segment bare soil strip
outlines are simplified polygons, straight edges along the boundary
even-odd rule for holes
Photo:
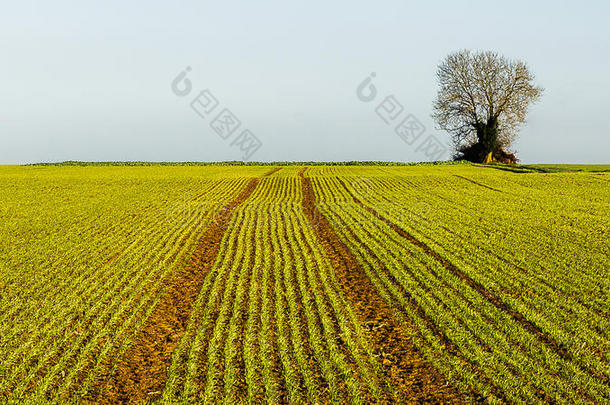
[[[352,198],[354,202],[372,214],[392,228],[397,233],[421,249],[440,263],[448,270],[461,279],[467,284],[482,295],[495,306],[509,315],[531,333],[563,359],[574,363],[584,372],[597,377],[601,379],[607,383],[609,379],[607,376],[590,368],[581,361],[570,354],[565,346],[558,342],[553,338],[519,312],[513,309],[503,302],[501,298],[492,292],[488,290],[481,284],[460,270],[452,263],[443,257],[429,246],[415,237],[399,226],[383,216],[374,209],[364,204],[354,195],[346,184],[340,179],[338,179]]]
[[[459,175],[453,175],[456,177],[463,179],[472,183],[491,190],[498,192],[503,193],[503,191],[486,185],[470,179],[466,177]]]
[[[279,167],[277,168],[276,168],[265,174],[264,177],[268,177],[281,170],[283,168]]]
[[[305,213],[326,252],[339,279],[344,283],[343,288],[345,292],[362,322],[369,327],[371,342],[387,367],[389,368],[387,375],[394,387],[398,389],[400,397],[394,399],[401,402],[431,402],[438,403],[463,401],[462,397],[454,387],[446,385],[445,380],[435,368],[424,360],[418,350],[408,338],[402,326],[394,316],[392,309],[380,296],[361,265],[334,231],[327,219],[316,212],[314,191],[309,178],[304,177],[305,167],[300,173],[303,195],[302,207]]]
[[[261,178],[252,178],[239,195],[219,212],[215,219],[199,240],[192,255],[187,263],[176,272],[167,289],[140,332],[136,335],[130,347],[123,356],[103,393],[96,399],[105,403],[139,402],[160,399],[167,377],[167,369],[171,363],[172,353],[186,330],[192,308],[197,298],[207,272],[213,265],[218,253],[222,239],[229,224],[233,211],[249,197],[256,187]],[[274,173],[280,169],[275,169],[264,176]]]

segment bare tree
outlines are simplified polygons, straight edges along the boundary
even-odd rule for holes
[[[488,51],[474,53],[468,50],[463,50],[449,55],[438,67],[437,76],[440,87],[433,108],[433,117],[442,129],[452,134],[454,144],[458,153],[455,157],[486,163],[494,160],[494,155],[507,151],[516,137],[519,126],[524,123],[529,106],[541,96],[543,89],[533,84],[534,76],[524,62],[508,59],[495,52]]]

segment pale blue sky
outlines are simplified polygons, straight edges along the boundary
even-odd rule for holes
[[[413,161],[428,160],[415,146],[405,144],[374,112],[375,103],[362,103],[355,95],[356,86],[373,71],[380,97],[393,94],[407,112],[415,115],[438,140],[448,141],[448,135],[435,129],[429,113],[436,90],[435,67],[447,53],[464,48],[497,50],[507,56],[526,60],[547,92],[535,107],[515,146],[523,162],[610,163],[610,94],[609,3],[605,1],[572,2],[550,1],[460,1],[317,1],[140,1],[20,1],[0,3],[0,164],[71,160],[121,160],[182,161],[239,160],[243,154],[209,127],[210,117],[202,120],[188,105],[199,90],[209,89],[220,103],[218,108],[228,108],[264,143],[252,160],[384,160]],[[192,94],[181,98],[172,93],[169,83],[187,66],[191,67]]]

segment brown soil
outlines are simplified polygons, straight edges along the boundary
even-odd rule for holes
[[[454,387],[448,385],[442,375],[430,364],[425,361],[418,350],[408,337],[402,326],[393,314],[393,309],[382,299],[361,265],[334,231],[327,219],[316,211],[314,194],[310,179],[304,176],[305,168],[298,173],[301,178],[303,197],[303,209],[321,244],[324,248],[339,279],[343,282],[343,289],[360,319],[370,332],[371,343],[387,371],[387,377],[399,395],[391,400],[398,402],[430,402],[434,403],[463,402],[461,395]]]
[[[245,201],[255,189],[260,179],[252,178],[241,193],[221,211],[199,240],[189,261],[175,273],[164,294],[142,328],[136,335],[130,347],[123,356],[105,389],[96,400],[100,402],[109,403],[141,402],[159,399],[167,378],[167,369],[171,363],[172,353],[186,330],[192,308],[197,298],[207,272],[213,265],[218,253],[222,239],[228,226],[233,210]],[[275,169],[265,175],[266,177],[280,169]]]

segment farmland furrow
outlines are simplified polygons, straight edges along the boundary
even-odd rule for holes
[[[528,343],[526,338],[520,344],[518,340],[514,340],[513,337],[519,337],[521,340],[523,332],[511,333],[507,331],[504,339],[507,339],[507,343],[512,345],[517,344],[520,352],[529,356],[532,356],[530,362],[531,360],[540,361],[539,365],[532,369],[534,376],[538,377],[538,372],[544,370],[545,373],[550,373],[543,377],[548,380],[545,384],[541,379],[537,389],[531,387],[536,395],[540,396],[553,386],[559,391],[556,392],[564,392],[560,396],[554,398],[565,398],[565,395],[574,395],[574,393],[580,392],[576,398],[591,398],[590,394],[594,393],[596,399],[602,397],[608,393],[608,386],[603,384],[603,375],[597,373],[589,367],[582,367],[571,360],[563,359],[561,365],[544,354],[537,352],[538,349],[531,351],[535,347]],[[458,305],[456,308],[461,315],[462,316],[467,315],[471,312],[468,307],[459,308],[459,301],[451,303],[447,302],[449,306],[453,306]],[[335,222],[341,231],[346,227],[353,228],[354,222],[349,220],[345,221],[335,221]],[[371,224],[376,222],[385,223],[379,219],[377,214],[373,215],[368,211],[370,218],[359,220],[372,223]],[[388,238],[393,239],[390,232],[380,240],[380,243],[387,245],[388,243]],[[492,325],[491,320],[492,318],[498,316],[490,312],[489,315],[493,317],[487,319],[485,315],[481,320]],[[478,340],[486,336],[483,330],[479,330],[475,339]],[[331,198],[339,198],[340,192],[338,191],[333,191]],[[448,292],[441,293],[442,290],[438,290],[439,296],[438,294],[439,299],[448,294]],[[371,244],[370,233],[369,236],[365,236],[367,246]],[[564,381],[558,379],[554,376],[558,371]],[[521,358],[521,361],[529,361],[521,356],[516,356],[514,360]],[[376,202],[375,207],[379,206],[384,207],[383,203]],[[589,363],[594,360],[589,357],[586,357],[586,361]],[[475,326],[481,321],[477,321],[473,318],[474,323],[473,326]],[[466,291],[463,286],[458,288],[465,293]],[[588,377],[586,374],[595,376],[594,380]],[[505,323],[501,322],[497,325],[504,327]],[[388,258],[384,257],[382,260],[387,263]],[[484,339],[493,339],[493,335],[489,335],[489,337]],[[346,205],[345,208],[351,210],[350,205]],[[392,252],[388,244],[388,254]],[[549,385],[550,381],[556,381],[556,383]],[[317,177],[318,182],[322,180],[322,177]],[[447,269],[442,264],[441,268],[447,271]],[[400,215],[397,210],[396,214],[398,219]],[[566,386],[566,381],[569,381],[570,386]],[[577,362],[581,362],[585,359],[578,359]],[[505,357],[501,353],[497,353],[501,357]],[[375,197],[377,197],[379,193],[374,193]],[[432,271],[432,268],[428,267],[428,271]],[[492,373],[490,377],[495,378],[495,377]],[[581,387],[587,387],[584,391]],[[512,359],[507,361],[513,363]],[[453,274],[452,272],[448,272],[448,274]],[[526,366],[525,362],[522,366]],[[522,374],[519,378],[523,378]],[[564,390],[568,388],[568,392]],[[476,296],[471,297],[476,299]],[[504,363],[508,366],[510,364]],[[322,189],[326,188],[325,185]],[[478,306],[481,304],[475,304]]]
[[[476,181],[460,175],[454,175],[454,176],[465,180],[469,182],[477,185],[484,188],[494,191],[503,193],[503,191],[489,186]]]
[[[338,276],[345,282],[344,291],[348,295],[364,323],[372,326],[372,338],[379,354],[389,358],[388,360],[393,366],[389,377],[393,380],[393,385],[403,388],[402,394],[406,397],[422,400],[427,399],[446,400],[450,398],[456,400],[461,396],[452,388],[447,386],[438,372],[421,358],[412,344],[408,341],[400,323],[394,318],[392,310],[379,295],[359,263],[351,254],[347,248],[334,232],[325,217],[315,213],[316,205],[314,192],[310,179],[304,176],[305,169],[299,173],[302,182],[303,204],[303,209],[321,243],[324,247]],[[421,388],[420,392],[415,391],[413,381],[417,381]],[[413,373],[417,375],[414,379]]]
[[[304,338],[313,342],[314,355],[321,368],[321,374],[328,383],[332,400],[337,401],[341,398],[352,398],[353,402],[359,395],[360,383],[356,382],[352,367],[353,361],[343,342],[338,342],[336,338],[340,333],[336,318],[325,293],[321,288],[316,279],[315,267],[300,254],[300,245],[297,240],[293,238],[294,226],[298,226],[293,215],[290,215],[291,220],[278,222],[282,224],[289,223],[282,227],[282,231],[279,241],[285,251],[291,246],[291,266],[287,267],[287,278],[291,290],[290,294],[300,303],[298,310],[303,313],[304,324],[308,327],[303,334]],[[310,360],[309,368],[316,374],[316,362]],[[344,376],[345,380],[337,377]]]
[[[230,322],[236,319],[235,312],[242,311],[241,304],[242,298],[247,292],[247,286],[251,270],[251,264],[254,255],[252,241],[252,236],[246,231],[240,235],[237,248],[241,255],[236,256],[221,303],[207,351],[207,364],[198,371],[204,398],[206,403],[215,403],[222,402],[222,394],[225,388],[225,384],[233,378],[227,372],[225,356],[231,348],[228,342],[231,338],[235,342],[240,338],[231,327]],[[243,210],[238,213],[237,221],[232,223],[243,229],[245,224],[252,224],[254,218],[248,210]],[[229,360],[239,354],[234,352],[229,356]],[[240,347],[235,347],[236,352]],[[205,369],[205,374],[200,372]]]
[[[383,216],[373,208],[364,204],[354,195],[351,192],[344,182],[340,180],[341,184],[352,197],[354,202],[374,215],[389,226],[400,235],[412,243],[420,248],[439,262],[448,270],[457,276],[481,294],[495,306],[511,316],[529,331],[536,336],[544,343],[550,347],[560,356],[566,360],[573,361],[586,372],[599,377],[607,381],[610,381],[607,376],[591,370],[571,355],[566,348],[538,326],[528,319],[521,313],[508,306],[503,300],[492,292],[486,289],[478,282],[460,270],[453,264],[439,254],[433,249],[420,240],[415,237],[399,226]]]
[[[172,352],[184,332],[193,303],[199,293],[206,272],[212,265],[216,258],[220,242],[228,225],[231,213],[237,206],[247,199],[258,182],[258,178],[253,178],[238,197],[230,203],[211,225],[199,242],[189,263],[177,272],[170,284],[164,296],[159,302],[148,319],[145,326],[134,339],[133,345],[124,353],[122,362],[117,366],[116,371],[102,396],[103,400],[116,401],[129,401],[153,399],[161,394],[166,378],[166,368],[170,363]]]
[[[425,312],[417,311],[417,316],[435,320],[429,327],[448,331],[449,337],[442,332],[448,342],[442,344],[450,347],[452,355],[460,357],[467,355],[478,374],[477,379],[493,384],[490,379],[497,379],[499,375],[503,375],[502,381],[516,380],[518,383],[531,385],[531,380],[526,378],[521,370],[528,368],[536,380],[539,372],[549,366],[545,363],[530,365],[530,354],[544,359],[547,355],[532,351],[532,345],[528,342],[514,341],[513,337],[522,337],[523,331],[511,329],[505,330],[504,323],[498,323],[498,317],[506,316],[494,307],[478,300],[476,291],[464,286],[456,276],[450,277],[450,282],[439,274],[445,268],[432,261],[421,261],[427,257],[407,260],[400,242],[394,242],[393,231],[382,222],[379,222],[381,233],[371,233],[368,229],[372,223],[370,218],[360,220],[369,226],[361,227],[352,222],[352,226],[339,228],[349,246],[382,275],[387,272],[385,284],[397,294],[392,299],[402,303],[405,296],[410,298],[409,306],[421,305]],[[554,382],[562,397],[567,397],[571,393],[562,391],[565,382],[550,375],[542,386],[530,388],[537,394],[550,388],[549,383]],[[489,367],[483,364],[484,359],[492,356],[501,361],[492,364],[501,368]],[[464,344],[469,340],[478,343],[473,345]],[[502,390],[494,389],[497,395],[502,395]],[[482,313],[472,312],[472,308],[477,308]],[[454,341],[461,347],[458,351],[455,347]],[[415,283],[409,282],[408,278],[412,279]],[[333,216],[332,211],[326,214]],[[387,233],[381,228],[387,228]]]
[[[486,374],[482,374],[477,360],[470,360],[472,348],[459,346],[453,341],[459,338],[463,339],[463,332],[456,336],[456,331],[448,312],[444,310],[445,306],[435,296],[431,302],[418,280],[405,280],[405,267],[401,264],[394,265],[393,261],[386,255],[380,256],[372,251],[371,246],[375,246],[373,241],[354,231],[361,227],[355,224],[367,224],[375,219],[368,216],[359,218],[358,222],[351,222],[341,218],[335,219],[333,211],[330,207],[323,211],[336,227],[343,240],[359,258],[368,276],[386,302],[398,305],[395,312],[402,322],[410,328],[414,321],[425,338],[433,341],[442,348],[444,352],[452,355],[444,360],[450,363],[453,358],[459,360],[460,377],[468,381],[476,377],[478,392],[491,392],[496,397],[506,401],[503,392]],[[377,247],[377,251],[384,252],[386,251]],[[396,246],[397,251],[401,250],[400,246]],[[493,376],[493,371],[488,373]]]
[[[517,273],[511,270],[521,268],[518,264],[498,255],[503,249],[499,247],[494,248],[498,253],[489,250],[486,246],[486,240],[477,238],[470,231],[468,238],[458,235],[454,230],[450,230],[439,221],[435,221],[431,230],[444,229],[449,237],[443,236],[442,241],[437,241],[440,245],[452,239],[460,238],[451,242],[460,250],[467,247],[477,252],[485,251],[485,255],[475,254],[464,251],[463,260],[474,264],[474,259],[481,266],[481,260],[485,260],[498,273],[506,264],[513,267],[504,269],[502,273],[509,277],[495,277],[495,282],[502,285],[502,288],[511,288],[510,283],[518,280],[523,286],[512,288],[518,290],[536,288],[536,292],[543,299],[543,303],[553,304],[547,306],[548,311],[557,310],[553,316],[561,316],[570,313],[574,305],[574,297],[584,308],[589,308],[581,315],[586,315],[586,319],[600,317],[605,318],[604,313],[600,308],[596,308],[590,303],[584,303],[577,298],[584,291],[575,291],[569,287],[575,285],[575,280],[572,276],[555,279],[548,279],[547,271],[529,271],[524,273],[523,269]],[[384,195],[378,197],[373,205],[386,209],[390,207],[400,210],[399,206]],[[585,318],[581,317],[573,317],[564,323],[564,327],[569,328],[576,322],[581,323]],[[484,235],[495,234],[502,231],[499,226],[497,229],[483,229]],[[460,215],[460,219],[464,220],[472,215],[473,211],[464,210]],[[595,286],[598,280],[592,279],[590,285]],[[473,229],[479,229],[482,225],[477,224]],[[564,297],[557,296],[555,292],[560,292]],[[492,262],[495,256],[500,262]],[[427,232],[426,238],[431,238],[431,235]],[[425,223],[426,219],[422,218],[420,222]],[[429,192],[428,198],[435,193]],[[449,200],[442,199],[451,205]],[[546,278],[542,278],[542,274],[546,274]],[[604,322],[598,318],[597,322]]]
[[[136,311],[130,310],[132,313],[126,321],[113,321],[119,325],[115,337],[109,341],[99,357],[95,359],[92,371],[84,383],[82,395],[94,398],[99,394],[99,387],[93,383],[96,375],[103,381],[113,368],[117,358],[124,353],[127,343],[126,338],[121,338],[121,334],[127,337],[130,330],[139,330],[139,323],[148,317],[160,298],[158,293],[162,285],[166,283],[165,277],[157,277],[153,271],[148,276],[144,289],[147,293],[133,302],[139,302],[136,307]],[[190,256],[194,247],[190,241],[192,236],[201,233],[199,229],[202,225],[199,221],[208,222],[214,220],[214,212],[205,212],[204,217],[189,216],[184,226],[180,228],[182,235],[180,242],[172,243],[174,247],[161,262],[168,268],[172,268],[184,265],[184,258]],[[131,308],[123,303],[121,308]],[[140,316],[135,317],[141,311],[145,313]],[[221,202],[225,197],[221,196]],[[90,355],[87,360],[91,360]]]
[[[331,342],[330,347],[337,346],[342,350],[349,363],[349,367],[357,370],[362,377],[357,379],[348,379],[348,384],[352,392],[361,392],[360,397],[354,401],[361,401],[364,397],[368,400],[380,400],[388,394],[381,388],[379,378],[381,372],[380,365],[376,360],[367,338],[358,318],[350,309],[340,290],[339,283],[333,275],[329,261],[316,249],[315,237],[302,210],[295,210],[292,217],[297,219],[292,222],[292,227],[287,234],[291,237],[291,243],[301,248],[301,260],[305,263],[308,275],[317,287],[314,291],[320,290],[324,299],[328,302],[329,311],[335,314],[332,319],[333,328],[332,333],[337,336],[336,342]],[[299,281],[301,288],[307,287],[312,282]]]
[[[264,392],[263,373],[263,362],[261,356],[261,347],[260,343],[262,326],[262,315],[263,305],[262,290],[264,273],[263,268],[267,267],[269,258],[267,255],[256,254],[253,266],[251,282],[249,289],[250,298],[247,308],[247,318],[245,326],[244,346],[243,350],[244,374],[244,378],[243,382],[246,386],[247,392],[247,401],[251,403],[264,401],[265,396]],[[263,252],[263,240],[265,236],[262,221],[258,221],[254,238],[255,248],[255,252]],[[263,215],[270,215],[266,211]]]
[[[275,253],[270,243],[264,244],[264,257],[263,268],[261,310],[261,334],[259,339],[261,351],[259,359],[267,359],[263,362],[262,371],[263,385],[265,400],[270,403],[287,403],[286,393],[287,387],[284,383],[285,379],[282,370],[282,361],[278,352],[279,343],[278,338],[279,335],[274,292],[276,267]]]
[[[211,339],[214,327],[214,323],[219,315],[220,302],[230,278],[230,271],[233,267],[233,263],[241,258],[241,253],[236,244],[243,230],[238,227],[229,227],[230,231],[221,242],[221,246],[214,266],[208,271],[198,297],[197,303],[191,313],[191,317],[184,335],[174,352],[171,366],[168,373],[168,381],[166,385],[163,400],[168,402],[185,401],[195,401],[196,389],[199,384],[198,380],[207,366],[207,345]]]
[[[47,283],[47,287],[40,288],[41,299],[47,301],[53,301],[57,295],[66,289],[68,285],[75,285],[79,287],[71,293],[80,300],[73,301],[70,306],[62,307],[59,312],[47,312],[46,316],[51,317],[55,323],[43,319],[43,328],[37,332],[41,334],[65,322],[65,315],[74,311],[74,307],[82,300],[94,303],[105,301],[101,294],[111,294],[104,289],[98,290],[92,295],[87,294],[94,286],[102,284],[107,286],[120,278],[119,273],[109,273],[103,265],[93,272],[83,272],[78,277],[52,278],[53,282]],[[132,243],[123,250],[123,256],[133,259],[132,263],[145,262],[154,255],[154,250],[145,243],[144,239]],[[143,222],[141,228],[132,227],[142,235],[146,235],[151,241],[157,241],[156,234],[152,234],[144,229],[155,229],[166,219],[162,219],[147,225]],[[31,309],[37,312],[27,312],[15,305],[15,311],[19,311],[20,315],[39,319],[47,308],[43,306],[32,306]],[[20,351],[15,351],[14,356],[20,355]],[[35,343],[30,344],[49,344],[45,342]],[[95,310],[93,316],[97,316],[98,310]],[[49,292],[53,292],[54,296],[48,296]],[[147,254],[146,259],[139,256]],[[166,243],[162,240],[158,243]]]
[[[576,357],[570,353],[568,358],[564,357],[576,365],[582,371],[604,381],[608,381],[608,372],[607,361],[600,361],[596,348],[599,344],[604,342],[604,325],[608,325],[602,312],[589,310],[590,305],[581,305],[578,296],[574,297],[572,294],[560,295],[555,294],[553,290],[549,290],[549,284],[543,279],[536,283],[532,283],[532,275],[524,276],[523,271],[515,272],[505,268],[501,274],[502,262],[489,264],[497,276],[493,278],[493,284],[499,284],[499,288],[517,291],[527,289],[529,294],[525,296],[526,308],[522,299],[509,297],[504,298],[523,313],[527,313],[531,320],[562,340],[566,353],[572,351],[580,354]],[[424,236],[434,243],[437,248],[449,242],[459,250],[473,243],[466,240],[462,243],[452,238],[454,234],[441,225],[437,228],[445,229],[448,235],[441,240],[434,241],[435,237],[428,235]],[[472,263],[476,267],[475,262],[481,264],[482,260],[492,259],[494,255],[484,257],[465,253],[463,261]],[[394,204],[388,200],[386,203],[375,202],[376,206],[387,207]],[[573,335],[572,342],[565,340],[567,334]],[[584,356],[589,366],[584,366],[583,360],[578,357]],[[531,298],[539,297],[538,301],[530,302]],[[522,283],[518,288],[514,286],[515,282]],[[582,353],[586,344],[590,349]],[[556,322],[549,322],[548,318],[554,319]],[[538,274],[534,275],[534,279],[539,278]],[[481,277],[489,279],[490,275]],[[595,322],[591,328],[591,320]],[[582,340],[575,342],[574,339]],[[531,294],[535,291],[536,295]],[[587,333],[583,334],[584,329]]]
[[[324,362],[330,361],[324,354],[327,349],[326,345],[320,342],[320,333],[309,333],[309,323],[301,308],[303,302],[295,296],[296,288],[292,285],[293,279],[287,279],[292,268],[295,264],[290,251],[285,249],[280,239],[283,235],[277,216],[273,216],[271,226],[272,231],[271,240],[274,252],[281,252],[281,267],[277,269],[276,280],[276,294],[278,294],[278,303],[283,303],[284,307],[276,307],[278,317],[283,320],[284,325],[280,324],[280,328],[285,328],[287,332],[286,339],[290,347],[290,351],[296,362],[295,378],[298,374],[298,385],[294,386],[287,381],[289,395],[291,392],[295,396],[289,399],[291,403],[303,402],[305,398],[296,400],[300,395],[306,395],[307,400],[312,403],[328,401],[330,391],[329,382],[322,370],[318,370]],[[284,362],[284,374],[289,377],[292,365]],[[319,324],[311,326],[319,327]],[[286,311],[288,316],[283,315]]]
[[[610,295],[608,225],[610,189],[605,180],[589,173],[514,173],[465,164],[446,165],[384,166],[324,165],[297,166],[129,167],[17,167],[0,169],[0,362],[0,402],[53,403],[263,403],[284,404],[446,402],[533,403],[607,403],[610,399]]]

